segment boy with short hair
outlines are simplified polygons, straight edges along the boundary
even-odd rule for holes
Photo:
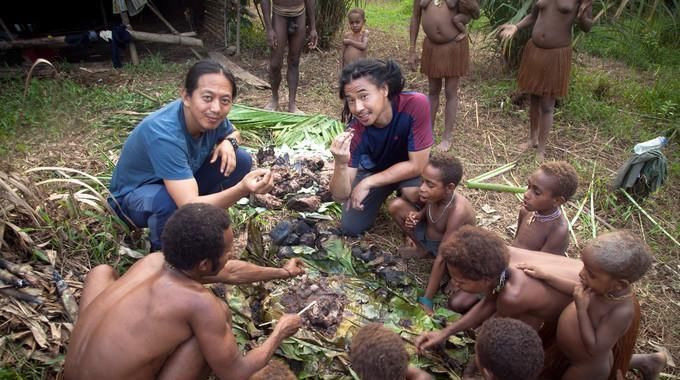
[[[350,359],[352,368],[362,380],[431,380],[434,378],[423,370],[409,366],[409,356],[399,335],[378,323],[371,323],[359,329],[352,339],[350,350]]]
[[[615,362],[613,348],[627,333],[634,322],[639,319],[632,283],[640,279],[651,266],[651,258],[648,245],[629,231],[614,231],[599,236],[584,248],[581,255],[583,264],[579,282],[556,275],[537,266],[526,265],[518,266],[526,273],[545,282],[566,294],[573,295],[574,301],[564,309],[560,317],[556,336],[558,346],[569,360],[570,365],[562,377],[563,380],[574,380],[581,379],[604,380],[609,378],[611,373],[622,368],[612,368]],[[632,352],[633,344],[628,349]]]
[[[173,378],[192,379],[207,375],[210,369],[221,379],[246,379],[266,365],[281,342],[296,333],[301,325],[300,317],[289,313],[280,318],[271,335],[263,344],[244,355],[240,353],[233,334],[229,308],[202,284],[223,277],[229,269],[227,263],[232,247],[233,235],[228,214],[222,209],[208,204],[190,203],[179,208],[169,219],[161,235],[163,251],[148,255],[136,262],[122,277],[118,278],[113,267],[101,265],[91,270],[85,282],[80,304],[80,314],[71,336],[64,367],[65,379],[144,379]],[[245,264],[240,267],[253,273],[233,277],[234,281],[267,277],[267,271]],[[301,272],[294,267],[285,266],[285,271]]]
[[[578,176],[574,168],[565,161],[545,162],[534,172],[528,177],[528,188],[524,195],[523,203],[520,209],[515,237],[512,246],[530,250],[546,252],[564,256],[569,244],[569,229],[568,222],[561,213],[560,206],[568,201],[576,192],[578,185]]]
[[[347,15],[350,31],[346,32],[343,37],[343,48],[341,58],[341,70],[347,65],[359,59],[366,58],[367,56],[368,40],[368,30],[364,29],[365,23],[365,13],[363,9],[359,8],[352,8]]]
[[[476,337],[475,351],[477,364],[485,380],[532,380],[538,377],[543,367],[544,355],[541,339],[536,331],[530,326],[518,320],[507,318],[491,318],[482,325]]]
[[[419,210],[413,205],[402,198],[397,198],[391,202],[388,207],[391,216],[409,238],[415,243],[415,247],[403,247],[398,251],[402,257],[424,257],[431,255],[435,257],[424,296],[417,299],[428,313],[433,313],[433,304],[432,299],[439,289],[446,267],[444,260],[438,253],[440,242],[446,239],[462,225],[475,225],[475,212],[470,202],[462,195],[455,191],[462,178],[463,172],[462,165],[458,159],[450,155],[436,154],[431,157],[422,174],[422,180],[419,190],[420,201],[425,204]],[[476,296],[457,291],[450,300],[453,309],[467,308],[463,304],[469,308],[476,300]]]

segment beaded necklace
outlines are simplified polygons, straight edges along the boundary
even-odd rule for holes
[[[502,272],[500,276],[498,285],[492,290],[492,294],[498,294],[505,286],[510,277],[510,274],[507,268],[502,271]]]
[[[559,207],[555,209],[555,211],[547,215],[543,215],[538,213],[534,211],[532,214],[531,218],[528,220],[528,224],[532,224],[534,222],[545,223],[558,219],[561,215],[561,211]]]

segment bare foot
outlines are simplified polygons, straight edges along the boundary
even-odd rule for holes
[[[450,138],[445,138],[437,145],[435,149],[442,151],[447,151],[451,148],[452,144],[452,142]]]
[[[277,111],[277,113],[280,109],[279,110],[278,100],[272,99],[262,108],[268,111]]]
[[[296,105],[294,105],[291,107],[289,106],[288,112],[296,114],[304,115],[305,113],[302,111],[298,109]]]
[[[654,380],[658,379],[660,372],[666,365],[670,357],[666,349],[652,354],[634,354],[630,363],[630,368],[638,370],[643,380]]]
[[[535,148],[539,145],[538,144],[537,142],[527,141],[519,145],[519,149],[522,151],[525,151],[531,148]]]
[[[424,258],[428,256],[429,254],[428,252],[418,247],[407,246],[403,246],[399,248],[397,252],[400,257],[405,258]]]
[[[538,150],[536,154],[536,160],[538,163],[542,163],[545,159],[545,151]]]

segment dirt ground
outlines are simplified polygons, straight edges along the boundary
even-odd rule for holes
[[[499,97],[494,105],[483,104],[479,84],[494,80],[512,81],[512,76],[502,70],[498,57],[484,43],[479,36],[474,36],[471,48],[473,65],[470,75],[461,79],[460,99],[454,146],[451,152],[462,160],[466,178],[471,178],[512,161],[518,161],[518,166],[507,180],[523,185],[527,174],[536,167],[532,156],[519,150],[518,145],[524,141],[527,129],[527,110],[509,114],[502,109],[513,105],[502,104],[511,94]],[[680,354],[680,328],[676,317],[680,312],[680,295],[678,255],[677,247],[669,245],[670,257],[675,257],[675,262],[658,262],[637,287],[643,311],[642,327],[637,349],[642,352],[653,352],[656,345],[663,345],[677,358]],[[586,168],[591,168],[594,161],[603,172],[611,174],[626,160],[630,147],[617,145],[617,141],[604,138],[592,126],[567,124],[558,116],[548,144],[547,159],[578,161]],[[54,165],[65,163],[87,172],[94,171],[98,164],[90,148],[97,142],[97,132],[82,121],[71,130],[47,137],[38,135],[24,136],[26,145],[38,147],[45,155],[18,154],[11,166],[30,167],[46,164]],[[314,50],[302,56],[298,103],[299,108],[306,113],[320,113],[339,118],[342,104],[337,94],[337,73],[339,56],[335,50],[325,51]],[[515,224],[520,203],[512,194],[472,190],[462,187],[458,190],[467,197],[477,209],[479,223],[497,232],[507,240],[512,240],[511,226]],[[407,80],[407,89],[427,93],[427,79],[421,74],[407,69],[408,29],[391,31],[371,30],[369,56],[377,58],[392,58],[402,64]],[[374,229],[367,234],[366,239],[387,249],[396,249],[402,242],[391,221],[383,213],[378,220]],[[179,78],[139,78],[129,74],[80,72],[79,82],[105,81],[123,86],[133,81],[138,85],[160,81],[173,81],[179,84]],[[244,51],[240,57],[230,57],[238,64],[260,78],[267,80],[268,58],[265,53]],[[262,107],[268,102],[269,91],[241,86],[238,102],[251,106]],[[577,54],[576,61],[588,70],[607,69],[628,71],[619,64]],[[675,200],[680,196],[680,186],[667,186],[662,190],[673,194],[658,200],[656,207],[678,210]],[[419,281],[425,281],[431,260],[410,260],[405,264]],[[178,62],[192,61],[193,55],[187,50],[163,47],[159,50],[166,59]],[[590,178],[583,177],[576,198],[580,199],[586,191]],[[443,121],[441,109],[435,124],[436,133],[441,133]],[[587,231],[579,226],[578,234],[580,247],[586,239]],[[281,92],[281,105],[287,101],[285,74]],[[570,257],[578,257],[579,248],[572,243],[569,250]],[[680,371],[668,367],[663,371],[677,377]],[[140,49],[142,56],[153,51],[154,47]],[[574,215],[575,209],[568,208],[570,216]]]

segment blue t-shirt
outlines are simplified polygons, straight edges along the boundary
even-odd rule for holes
[[[353,168],[362,169],[374,173],[383,171],[397,163],[409,160],[409,152],[420,151],[433,145],[434,141],[428,98],[423,94],[415,92],[403,92],[394,98],[391,104],[393,115],[392,119],[386,127],[363,126],[356,118],[349,123],[349,128],[353,129],[354,135],[350,147],[351,158],[348,165]]]
[[[182,102],[179,98],[148,116],[134,129],[125,142],[117,165],[114,170],[109,189],[115,198],[124,196],[140,186],[153,183],[159,183],[163,180],[182,180],[192,178],[208,157],[219,139],[224,137],[233,132],[233,125],[226,119],[217,129],[205,131],[199,138],[193,138],[187,130],[184,115]]]

